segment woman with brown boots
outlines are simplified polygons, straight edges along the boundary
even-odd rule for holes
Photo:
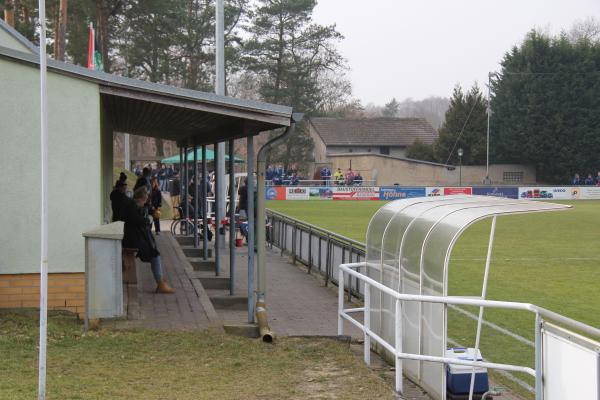
[[[135,190],[132,201],[127,202],[123,211],[123,218],[125,222],[123,244],[123,248],[137,248],[137,256],[141,261],[150,263],[154,278],[157,283],[157,287],[156,292],[169,294],[174,292],[163,277],[160,254],[157,247],[154,237],[151,232],[146,205],[148,198],[148,193],[145,187],[142,186]]]

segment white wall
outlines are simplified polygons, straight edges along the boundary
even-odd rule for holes
[[[49,145],[49,272],[80,272],[84,270],[84,241],[81,234],[101,223],[102,216],[100,114],[99,92],[97,84],[49,73],[48,78]],[[0,58],[0,165],[2,189],[2,211],[0,215],[0,224],[2,231],[0,238],[0,274],[39,272],[40,172],[39,69]]]

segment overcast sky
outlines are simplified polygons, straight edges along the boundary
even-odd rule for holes
[[[449,96],[456,83],[469,87],[476,81],[482,86],[487,80],[488,72],[498,70],[500,61],[505,53],[513,46],[520,43],[527,32],[536,26],[554,33],[571,26],[574,21],[590,16],[600,17],[600,0],[319,0],[314,15],[315,21],[321,24],[336,24],[338,29],[345,37],[339,48],[343,56],[348,59],[351,69],[349,76],[352,82],[355,96],[365,105],[369,103],[383,104],[394,97],[400,100],[410,97],[420,99],[433,95],[440,96]]]

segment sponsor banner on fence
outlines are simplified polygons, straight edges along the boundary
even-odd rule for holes
[[[482,195],[487,196],[502,197],[516,199],[519,197],[519,187],[491,187],[472,187],[472,195]]]
[[[356,187],[350,186],[346,187],[340,186],[342,187],[334,187],[332,196],[333,200],[379,200],[379,187]]]
[[[472,188],[470,187],[445,187],[444,190],[444,195],[472,195]]]
[[[331,200],[333,195],[333,188],[329,187],[311,187],[309,191],[309,199],[312,200]]]
[[[426,193],[426,189],[423,187],[380,187],[379,192],[379,196],[380,200],[392,200],[409,198],[420,197],[425,197]]]
[[[579,198],[584,199],[600,199],[600,187],[597,187],[589,186],[587,187],[579,187]]]
[[[581,198],[580,187],[519,187],[519,198],[524,199],[548,199],[567,200]]]
[[[426,196],[428,197],[432,197],[443,196],[444,194],[444,187],[427,187],[426,190]]]
[[[294,186],[290,187],[286,187],[286,200],[309,200],[309,188],[307,187],[301,187]]]
[[[286,188],[284,187],[276,186],[268,186],[270,187],[266,187],[265,194],[266,201],[267,200],[286,200]]]

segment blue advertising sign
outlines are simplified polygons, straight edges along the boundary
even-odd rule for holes
[[[519,187],[493,187],[487,186],[489,187],[473,187],[472,192],[473,195],[480,195],[489,196],[502,197],[516,199],[519,197]]]
[[[379,194],[381,200],[393,200],[409,198],[420,197],[426,197],[426,187],[380,187]]]

